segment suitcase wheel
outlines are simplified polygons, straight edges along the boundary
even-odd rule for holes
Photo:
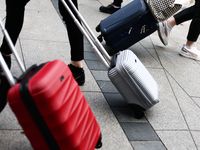
[[[135,111],[134,114],[135,118],[140,119],[144,117],[144,112],[142,111]]]
[[[97,149],[102,147],[102,135],[100,135],[100,137],[95,148],[97,148]]]
[[[134,117],[138,119],[140,119],[144,117],[144,112],[146,110],[142,107],[138,105],[134,104],[130,104],[130,106],[134,112]]]
[[[100,24],[96,26],[96,31],[99,32],[100,32]]]
[[[103,41],[103,39],[102,35],[100,35],[96,38],[101,42]]]

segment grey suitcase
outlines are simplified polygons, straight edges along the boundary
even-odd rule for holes
[[[135,112],[135,117],[139,119],[144,116],[144,111],[148,109],[154,105],[159,102],[158,97],[158,86],[156,82],[149,72],[137,57],[131,50],[123,50],[116,54],[111,58],[107,52],[98,40],[82,16],[70,0],[69,1],[75,11],[78,15],[82,23],[82,26],[78,21],[76,17],[75,17],[70,9],[63,0],[61,0],[68,11],[83,34],[91,45],[94,50],[108,70],[108,76],[114,85],[127,102],[133,109]]]
[[[113,56],[113,57],[111,66],[108,72],[108,76],[112,82],[127,102],[136,112],[135,116],[141,118],[144,114],[140,111],[144,111],[150,108],[154,105],[159,102],[158,97],[158,86],[156,82],[144,65],[141,62],[135,54],[130,50],[125,50]]]

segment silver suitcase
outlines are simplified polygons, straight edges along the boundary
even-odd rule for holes
[[[80,24],[64,0],[61,0],[68,11],[83,34],[91,45],[94,50],[108,70],[108,76],[114,85],[127,102],[133,109],[135,112],[135,117],[139,119],[144,116],[144,111],[148,109],[154,105],[159,102],[158,97],[158,85],[149,72],[137,57],[131,50],[124,50],[116,54],[111,58],[107,52],[93,33],[92,31],[72,2],[71,0],[68,0],[72,7],[78,15],[78,16],[82,23],[82,25]]]
[[[138,58],[132,51],[128,50],[124,50],[118,54],[113,55],[112,64],[108,72],[108,76],[112,82],[130,106],[134,108],[135,111],[138,111],[138,114],[141,110],[145,110],[148,109],[154,105],[159,102],[158,97],[158,86],[156,82],[144,65],[141,62]]]

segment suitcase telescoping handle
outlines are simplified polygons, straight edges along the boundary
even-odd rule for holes
[[[111,57],[109,56],[107,52],[99,41],[93,33],[92,31],[80,13],[75,6],[71,0],[68,0],[70,4],[74,10],[78,17],[81,21],[83,25],[83,27],[81,24],[75,16],[69,7],[66,3],[65,0],[61,0],[61,1],[73,19],[75,23],[82,33],[87,39],[91,46],[106,67],[108,70],[110,67]]]
[[[18,64],[19,64],[20,68],[24,74],[25,70],[23,63],[21,62],[16,50],[14,45],[9,35],[2,22],[1,18],[0,17],[0,24],[2,31],[5,36],[5,38],[8,44],[14,55],[16,59]],[[10,84],[12,86],[16,84],[16,82],[5,62],[3,57],[1,53],[0,54],[0,63],[1,67],[3,70],[8,80],[8,81]]]

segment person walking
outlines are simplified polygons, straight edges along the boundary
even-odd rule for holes
[[[69,65],[68,65],[75,79],[79,85],[83,85],[85,82],[85,75],[82,64],[82,61],[84,58],[83,35],[82,34],[67,11],[64,7],[60,0],[58,1],[59,5],[59,10],[63,17],[63,21],[64,21],[67,29],[71,50],[71,61]],[[14,45],[15,45],[22,28],[24,20],[24,16],[25,8],[26,4],[31,0],[6,0],[6,18],[5,27]],[[1,67],[0,68],[0,112],[3,110],[7,103],[7,98],[6,100],[7,93],[10,87],[10,86]],[[11,56],[12,52],[10,48],[4,36],[2,44],[0,48],[0,51],[9,69],[11,68]],[[78,0],[72,0],[76,7],[78,8],[77,1]]]
[[[194,5],[190,7],[183,10],[167,20],[164,21],[159,24],[158,34],[161,41],[164,45],[168,45],[169,41],[170,33],[173,27],[182,23],[189,20],[192,20],[190,24],[189,30],[187,35],[186,42],[179,53],[182,56],[196,60],[200,60],[200,51],[197,49],[196,44],[195,44],[199,36],[200,32],[200,0],[196,0]]]
[[[115,12],[121,8],[121,3],[122,5],[123,0],[114,0],[112,4],[110,4],[107,6],[102,6],[98,9],[102,12],[111,14]]]

